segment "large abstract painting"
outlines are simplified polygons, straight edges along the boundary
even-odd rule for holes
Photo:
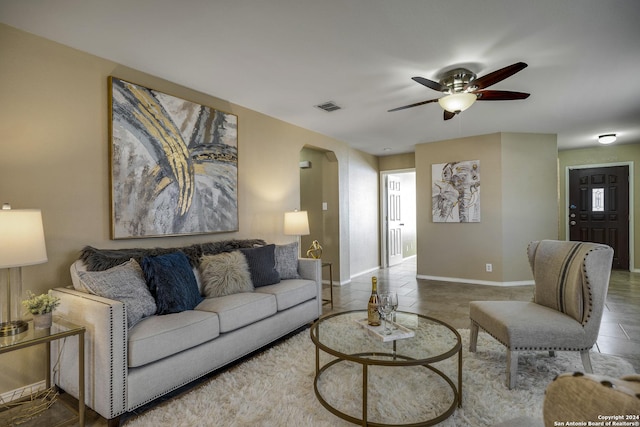
[[[462,161],[432,165],[432,210],[433,222],[480,222],[480,163],[478,159],[473,161]]]
[[[237,182],[238,155],[237,144],[237,116],[140,86],[114,77],[109,77],[110,113],[112,239],[119,239],[238,231]]]

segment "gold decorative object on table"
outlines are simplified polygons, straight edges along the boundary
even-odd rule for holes
[[[322,257],[322,253],[323,249],[322,247],[317,240],[314,240],[309,248],[306,253],[307,257],[315,259],[319,259]]]

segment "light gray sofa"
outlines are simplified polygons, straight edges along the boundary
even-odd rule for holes
[[[55,314],[85,327],[85,404],[110,421],[108,425],[118,425],[120,415],[129,412],[238,359],[312,322],[322,314],[321,260],[300,258],[298,262],[298,273],[301,278],[283,280],[276,284],[255,288],[255,292],[245,292],[205,299],[192,310],[163,315],[151,315],[128,328],[125,306],[122,302],[69,288],[56,288],[52,292],[61,302]],[[54,370],[52,377],[57,385],[74,397],[78,396],[76,340],[67,340],[62,344],[52,345],[51,357]],[[78,272],[87,268],[80,259],[71,266],[72,280],[78,281]],[[60,367],[55,369],[58,355],[61,350]],[[198,283],[202,292],[201,279]]]

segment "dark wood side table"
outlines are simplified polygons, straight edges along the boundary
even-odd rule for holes
[[[33,321],[29,321],[29,327],[27,331],[19,334],[0,338],[0,354],[6,353],[41,344],[45,344],[46,348],[46,362],[45,383],[47,388],[51,388],[51,353],[50,342],[72,336],[77,336],[78,342],[78,373],[79,377],[78,406],[78,415],[57,425],[58,426],[71,425],[77,423],[80,427],[84,427],[85,423],[84,382],[84,341],[85,327],[74,324],[60,317],[54,315],[52,328],[43,329],[34,329]]]
[[[331,309],[333,309],[333,290],[332,269],[332,263],[330,262],[322,262],[321,266],[324,268],[324,267],[328,267],[329,269],[329,277],[330,295],[330,299],[323,299],[323,305],[325,304],[329,304],[331,305]]]

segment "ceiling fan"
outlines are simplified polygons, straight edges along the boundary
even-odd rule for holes
[[[529,97],[529,93],[493,90],[483,90],[505,79],[526,68],[527,64],[523,62],[518,62],[478,78],[475,73],[465,68],[455,68],[445,73],[441,79],[437,82],[421,77],[413,77],[412,80],[434,90],[445,93],[445,96],[388,110],[390,112],[411,108],[429,103],[438,102],[444,110],[444,120],[448,120],[468,108],[476,101],[496,101],[525,99]]]

